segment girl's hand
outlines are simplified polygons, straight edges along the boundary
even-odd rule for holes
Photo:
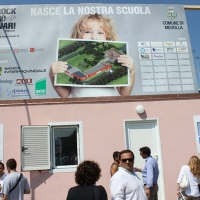
[[[61,98],[66,98],[70,95],[71,91],[71,87],[65,87],[55,86],[54,83],[54,79],[55,75],[58,75],[56,74],[66,72],[68,67],[67,62],[57,61],[59,62],[55,62],[51,64],[49,72],[49,76],[53,87],[57,93]]]
[[[129,57],[131,56],[125,55],[120,55],[120,57],[118,57],[118,62],[123,66],[127,67],[130,71],[130,75],[133,75],[135,72],[135,67],[133,58]]]
[[[51,75],[54,76],[58,74],[59,73],[61,73],[66,72],[66,71],[68,67],[67,62],[57,61],[59,62],[54,62],[51,64],[50,71]]]
[[[135,67],[133,58],[129,57],[131,56],[125,55],[120,55],[120,57],[118,57],[117,61],[123,66],[127,67],[130,71],[130,86],[117,87],[117,89],[120,95],[123,96],[129,96],[131,93],[132,89],[134,85],[135,77]]]

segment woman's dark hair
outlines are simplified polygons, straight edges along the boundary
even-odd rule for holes
[[[96,162],[87,160],[78,165],[75,175],[75,180],[77,184],[82,186],[83,185],[85,184],[90,185],[94,185],[99,179],[101,175],[101,170],[99,166]]]

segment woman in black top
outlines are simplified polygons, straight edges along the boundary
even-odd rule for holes
[[[99,166],[96,162],[92,161],[85,161],[80,164],[79,165],[75,173],[75,180],[78,185],[69,189],[67,197],[67,200],[107,200],[107,194],[103,186],[95,186],[95,184],[99,179],[101,175],[101,170]]]

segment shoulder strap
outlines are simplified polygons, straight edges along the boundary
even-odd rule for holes
[[[9,192],[10,193],[15,189],[22,177],[22,173],[20,173],[20,176],[16,184],[15,185]]]
[[[100,195],[99,190],[97,186],[94,186],[94,190],[95,200],[101,200],[100,197]]]

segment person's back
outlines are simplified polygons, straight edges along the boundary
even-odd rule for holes
[[[16,159],[10,158],[12,159],[7,160],[6,165],[9,175],[5,178],[2,190],[3,196],[3,200],[23,200],[24,198],[24,194],[30,194],[30,188],[28,182],[26,178],[23,174],[19,173],[16,171],[17,163],[15,160]]]
[[[188,164],[181,167],[181,168],[177,182],[177,194],[180,198],[182,195],[184,199],[197,200],[199,200],[200,198],[200,193],[199,189],[200,181],[200,159],[196,156],[192,156],[189,160]],[[186,189],[182,190],[180,187],[180,183],[182,179],[184,173],[186,173],[187,176],[189,181],[189,185]]]
[[[187,165],[185,165],[181,167],[181,170],[178,178],[178,182],[180,182],[182,178],[183,172],[185,171],[187,175],[189,182],[189,187],[183,192],[185,193],[189,196],[195,197],[199,197],[200,195],[200,193],[198,185],[200,182],[200,177],[198,177],[194,176],[190,169],[191,168]]]
[[[27,186],[26,176],[25,178],[23,174],[21,178],[21,179],[15,189],[9,193],[7,199],[10,200],[23,200],[24,191],[29,189],[29,186]],[[8,191],[8,192],[14,187],[18,180],[20,176],[20,173],[16,172],[14,172],[8,175],[7,176],[4,181],[3,193]]]
[[[93,200],[95,199],[94,188],[94,187],[98,187],[97,188],[99,195],[100,199],[103,200],[107,200],[107,195],[105,190],[103,186],[86,185],[82,185],[84,186],[76,186],[69,189],[68,194],[67,200],[75,199],[80,200]]]
[[[104,200],[108,200],[106,191],[103,186],[95,186],[95,184],[99,179],[101,175],[101,169],[97,163],[93,161],[86,160],[79,164],[76,170],[75,175],[75,180],[78,185],[79,186],[72,187],[69,189],[66,200],[93,200],[97,199]]]

